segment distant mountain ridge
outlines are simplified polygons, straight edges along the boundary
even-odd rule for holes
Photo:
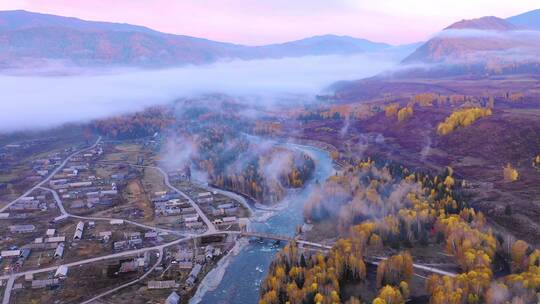
[[[477,75],[504,74],[512,73],[535,72],[540,68],[540,57],[536,55],[540,53],[540,31],[527,30],[504,19],[489,16],[475,19],[459,21],[447,27],[424,44],[402,61],[402,65],[422,65],[424,67],[407,71],[409,73],[434,77],[448,75],[462,75],[466,74]]]
[[[517,26],[524,28],[535,30],[540,30],[540,9],[535,10],[524,13],[505,19],[509,22]]]
[[[515,25],[503,19],[493,16],[485,16],[487,17],[475,18],[477,19],[462,20],[451,25],[445,28],[444,30],[459,30],[466,29],[485,30],[504,31],[511,30],[515,30],[519,28]]]
[[[490,89],[505,91],[513,90],[517,87],[525,87],[529,84],[520,82],[520,77],[536,79],[540,76],[540,29],[535,29],[536,20],[540,20],[540,9],[506,19],[491,16],[468,20],[462,20],[450,25],[421,45],[401,62],[396,68],[382,73],[373,77],[351,81],[340,81],[331,85],[327,90],[335,92],[335,98],[346,101],[359,100],[367,100],[377,97],[383,97],[383,93],[399,95],[423,93],[429,91],[445,94],[451,94],[463,90],[471,92],[483,87],[493,86],[492,80],[499,82]]]
[[[290,57],[361,53],[392,49],[390,45],[347,36],[323,35],[290,42],[260,46],[246,46],[181,35],[163,33],[146,27],[128,24],[88,21],[75,18],[36,13],[19,10],[17,11],[0,11],[0,68],[6,68],[30,65],[40,65],[50,61],[86,66],[97,65],[145,66],[152,67],[210,63],[222,59],[249,59]]]

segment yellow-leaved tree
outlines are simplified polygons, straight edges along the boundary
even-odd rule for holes
[[[503,172],[504,180],[508,182],[516,181],[518,179],[519,175],[518,171],[514,168],[512,167],[510,163],[508,163],[507,166],[503,167]]]

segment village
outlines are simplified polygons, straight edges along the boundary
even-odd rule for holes
[[[157,303],[185,303],[194,292],[198,283],[234,245],[239,231],[245,230],[249,223],[250,210],[246,203],[238,200],[238,196],[229,196],[197,181],[192,181],[189,168],[161,168],[155,152],[158,142],[155,138],[125,142],[105,142],[99,138],[85,147],[64,148],[63,153],[50,153],[33,160],[28,174],[35,176],[33,185],[18,197],[9,201],[10,196],[2,196],[0,215],[2,235],[0,242],[0,287],[4,294],[3,303],[44,303],[60,300],[60,303],[84,302],[99,294],[104,297],[127,284],[141,286],[137,291],[141,299],[152,299]],[[18,149],[22,147],[5,146],[3,150]],[[8,156],[16,159],[16,152]]]

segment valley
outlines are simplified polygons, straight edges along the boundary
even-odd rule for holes
[[[385,304],[529,304],[540,302],[540,12],[527,2],[485,5],[452,1],[443,13],[424,0],[415,3],[308,3],[173,2],[165,0],[157,2],[51,3],[47,9],[31,1],[0,5],[0,90],[4,93],[0,113],[0,292],[3,304],[28,303],[139,304],[357,304],[362,303]]]

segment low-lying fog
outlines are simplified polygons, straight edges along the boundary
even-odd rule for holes
[[[2,108],[0,112],[0,132],[51,127],[68,122],[86,121],[131,111],[136,111],[148,106],[167,103],[179,98],[207,93],[223,93],[236,96],[251,95],[270,97],[286,94],[298,94],[307,96],[302,101],[309,99],[335,81],[357,79],[373,75],[391,67],[400,60],[402,56],[387,53],[383,54],[366,54],[350,56],[325,56],[264,60],[222,62],[204,66],[196,66],[159,70],[133,70],[97,71],[85,70],[81,74],[65,76],[32,76],[39,74],[34,71],[18,71],[17,76],[5,74],[0,75],[0,90],[2,98]]]

